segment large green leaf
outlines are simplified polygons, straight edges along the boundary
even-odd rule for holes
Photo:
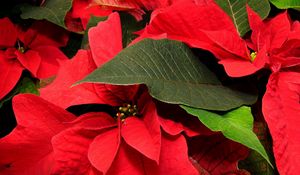
[[[222,132],[225,137],[231,140],[235,141],[244,145],[258,152],[262,157],[266,159],[271,166],[272,165],[264,148],[255,134],[252,130],[253,126],[253,117],[251,113],[251,109],[248,107],[241,107],[237,109],[230,111],[223,115],[218,115],[218,114],[201,109],[191,108],[192,107],[180,106],[190,114],[198,117],[201,122],[207,127],[213,131],[218,131]]]
[[[214,74],[196,58],[187,46],[177,41],[166,40],[156,40],[146,39],[125,49],[121,52],[111,61],[94,71],[80,82],[92,82],[116,84],[120,85],[139,84],[146,84],[152,96],[157,99],[164,102],[176,104],[182,104],[194,107],[215,110],[226,110],[238,107],[244,104],[250,104],[256,101],[256,96],[233,90],[223,86]]]
[[[40,20],[45,19],[64,28],[66,28],[64,21],[67,13],[71,8],[72,6],[72,0],[46,0],[43,4],[42,6],[33,6],[26,4],[24,5],[20,8],[22,12],[21,17],[21,18],[25,19],[29,19],[30,18]]]
[[[298,0],[270,0],[270,2],[278,8],[281,9],[295,8],[299,9],[300,7],[300,1]]]
[[[215,0],[215,1],[231,18],[241,37],[242,36],[243,36],[250,30],[246,8],[246,3],[256,12],[260,15],[263,19],[267,17],[270,11],[270,5],[268,1],[269,0]]]

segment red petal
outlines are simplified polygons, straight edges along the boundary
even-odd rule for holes
[[[0,152],[1,156],[0,163],[0,174],[7,175],[33,175],[50,174],[51,169],[53,165],[53,156],[52,152],[51,139],[48,134],[48,133],[43,130],[42,127],[40,128],[17,126],[10,134],[0,140]]]
[[[174,3],[182,1],[183,0],[150,0],[152,1],[146,0],[137,0],[133,1],[127,0],[123,1],[111,0],[94,0],[96,4],[103,6],[107,6],[114,9],[118,10],[122,10],[141,9],[153,10],[155,9],[169,6]],[[212,1],[210,0],[184,0],[184,2],[192,2],[198,4],[204,4],[206,5]]]
[[[270,48],[272,49],[281,47],[282,45],[286,40],[291,29],[291,23],[288,16],[287,12],[284,12],[271,19],[270,21],[266,23],[266,26],[265,33],[262,34],[270,33],[271,37],[270,40]],[[266,36],[260,36],[262,37],[261,39]]]
[[[128,117],[130,118],[126,118],[122,125],[121,130],[121,134],[124,139],[128,145],[129,145],[150,159],[154,160],[158,163],[159,162],[160,146],[160,134],[155,134],[150,132],[142,120],[141,120],[136,117]]]
[[[251,37],[252,41],[256,47],[256,51],[260,51],[261,48],[265,46],[268,51],[270,51],[273,49],[280,48],[282,45],[287,39],[291,29],[291,23],[286,12],[280,14],[270,20],[267,20],[263,22],[261,20],[257,14],[249,8],[247,9],[249,17],[248,15],[248,17],[250,22],[250,26],[252,30],[252,35]]]
[[[73,18],[71,11],[70,11],[66,14],[65,19],[65,24],[68,30],[74,32],[83,32],[84,30],[81,20],[78,18]]]
[[[225,59],[218,62],[223,65],[227,74],[232,77],[240,77],[252,74],[259,70],[260,68],[255,66],[254,64],[249,61],[242,60],[236,59]]]
[[[13,47],[15,44],[17,40],[17,30],[13,23],[9,20],[10,19],[6,17],[1,19],[0,20],[0,48]]]
[[[88,153],[88,157],[92,165],[97,169],[105,174],[111,166],[113,161],[114,161],[116,155],[120,144],[120,140],[119,129],[117,128],[114,129],[111,129],[102,133],[96,137],[90,145]]]
[[[90,145],[94,139],[103,129],[107,129],[112,127],[116,127],[116,123],[114,119],[106,113],[98,112],[93,112],[82,115],[75,120],[70,123],[74,126],[72,128],[65,130],[61,132],[57,135],[52,138],[52,142],[56,163],[54,169],[54,174],[65,174],[63,173],[72,174],[80,174],[84,175],[94,171],[92,166],[88,159],[88,150]]]
[[[160,158],[159,167],[159,173],[163,175],[166,174],[176,174],[181,175],[179,174],[195,175],[199,174],[198,172],[189,159],[188,152],[187,144],[183,135],[175,136],[168,136],[167,134],[163,134],[162,139],[162,145]]]
[[[68,59],[64,54],[64,53],[57,48],[52,46],[42,46],[34,48],[34,51],[38,52],[40,57],[41,57],[41,63],[37,74],[37,78],[47,78],[56,74],[57,74],[59,67],[59,63]]]
[[[79,128],[89,130],[96,130],[98,131],[104,129],[110,128],[118,125],[114,118],[109,115],[109,114],[102,112],[91,112],[82,115],[75,120],[71,122],[72,124],[73,125]]]
[[[181,108],[177,105],[173,105],[159,102],[155,102],[158,109],[158,118],[161,126],[163,130],[169,134],[174,136],[184,132],[189,136],[192,137],[198,135],[210,135],[214,132],[211,131],[202,124],[197,117],[188,114]]]
[[[124,10],[137,9],[139,8],[137,4],[134,3],[136,2],[124,1],[108,0],[94,0],[95,4],[102,6],[105,6],[109,8],[118,9]]]
[[[156,106],[154,103],[152,98],[147,91],[138,97],[138,107],[142,116],[142,119],[147,129],[151,135],[152,139],[156,146],[155,145],[158,155],[160,151],[161,137],[161,131],[159,119],[160,118],[157,112]]]
[[[18,61],[14,60],[10,60],[6,59],[4,54],[1,50],[0,52],[0,94],[0,100],[10,92],[14,87],[17,83],[21,76],[22,72],[24,68],[22,67]]]
[[[289,40],[296,39],[298,39],[300,34],[300,22],[298,21],[294,21],[291,27],[291,32],[289,34]]]
[[[13,97],[13,107],[16,117],[18,125],[29,128],[38,128],[42,129],[44,133],[48,133],[49,137],[54,135],[58,133],[66,127],[63,123],[73,121],[75,118],[75,116],[61,108],[52,104],[37,96],[30,94],[21,94]]]
[[[41,96],[47,100],[56,104],[64,108],[74,105],[86,103],[98,103],[98,98],[94,92],[94,86],[91,84],[84,84],[72,87],[71,86],[78,81],[82,79],[87,75],[93,71],[96,67],[92,59],[89,51],[79,50],[77,54],[70,60],[62,62],[56,78],[51,84],[46,87],[41,89],[40,92]]]
[[[240,37],[236,32],[228,31],[224,31],[220,30],[222,31],[205,31],[205,33],[211,40],[213,42],[219,46],[227,52],[233,54],[237,57],[241,59],[250,60],[248,54],[248,49],[245,41],[242,39]],[[219,59],[223,59],[225,58],[219,57]]]
[[[0,141],[0,154],[1,152],[0,166],[3,170],[4,174],[30,174],[34,175],[45,174],[50,174],[50,170],[53,165],[51,138],[58,133],[66,128],[64,122],[68,122],[75,119],[75,116],[56,106],[36,96],[28,94],[14,96],[13,103],[13,107],[16,117],[18,125],[11,133]]]
[[[200,172],[204,170],[206,172],[210,174],[230,174],[237,171],[238,167],[237,165],[239,160],[246,158],[248,154],[248,149],[240,144],[227,139],[220,134],[214,134],[216,135],[209,136],[193,137],[189,142],[189,154],[191,155],[192,159],[199,169]]]
[[[220,31],[220,26],[222,26],[222,30],[226,31],[230,31],[237,34],[236,30],[231,20],[227,14],[221,10],[218,6],[213,3],[205,6],[196,5],[193,3],[180,2],[182,3],[177,3],[167,8],[158,10],[152,18],[150,23],[147,27],[147,33],[154,35],[160,35],[167,32],[167,37],[171,39],[181,38],[181,40],[195,47],[200,44],[192,42],[203,41],[203,37],[206,31]]]
[[[251,48],[256,51],[258,51],[257,44],[259,41],[259,39],[258,38],[260,33],[259,28],[263,26],[263,22],[259,15],[254,11],[247,5],[246,8],[247,11],[249,24],[251,29],[252,29],[251,38],[252,42],[254,43],[253,46],[255,47]]]
[[[123,85],[125,86],[119,85],[100,84],[96,84],[95,87],[95,91],[99,98],[100,99],[107,104],[109,104],[115,106],[120,106],[124,104],[124,103],[135,102],[135,96],[136,96],[140,86],[138,85]]]
[[[121,105],[126,102],[131,101],[134,97],[139,86],[117,86],[101,84],[82,84],[72,87],[71,86],[78,81],[82,79],[96,68],[96,67],[88,51],[80,50],[73,59],[67,61],[62,64],[57,76],[53,83],[46,87],[40,90],[42,97],[64,108],[74,105],[92,103],[105,104],[109,104],[115,106]]]
[[[73,0],[73,3],[71,13],[72,18],[80,18],[83,26],[85,29],[91,15],[96,16],[107,16],[112,13],[112,10],[107,9],[103,8],[100,6],[91,6],[91,1],[87,0]]]
[[[158,174],[158,168],[155,162],[149,159],[148,159],[141,154],[139,153],[124,142],[121,142],[121,144],[118,153],[107,174],[108,175],[124,174],[125,175],[139,175],[144,174],[146,173],[150,175],[154,175]]]
[[[258,52],[256,57],[255,58],[253,62],[253,65],[258,69],[260,69],[267,66],[268,65],[270,65],[270,58],[267,52],[267,49],[265,44]],[[272,66],[274,66],[273,64]]]
[[[19,36],[19,39],[24,43],[25,47],[29,47],[31,49],[42,46],[46,46],[61,47],[66,46],[66,45],[68,41],[68,33],[64,29],[46,21],[37,21],[25,32],[21,32]]]
[[[149,24],[139,38],[132,42],[134,43],[144,38],[149,38],[160,39],[166,37],[170,39],[177,40],[187,43],[189,46],[207,50],[211,52],[219,59],[227,63],[236,62],[245,62],[245,64],[237,70],[226,70],[230,76],[244,76],[255,72],[257,69],[250,64],[250,58],[246,44],[239,36],[229,16],[219,7],[215,3],[210,3],[207,5],[197,5],[193,3],[179,2],[167,8],[155,11]]]
[[[273,140],[273,148],[277,166],[280,174],[297,174],[300,170],[299,166],[300,158],[300,152],[299,147],[300,143],[300,139],[299,135],[300,131],[299,127],[300,121],[300,105],[299,101],[300,87],[300,73],[292,72],[282,72],[278,73],[273,73],[270,78],[267,86],[267,90],[263,98],[263,113],[266,121],[270,130]]]
[[[52,173],[57,174],[74,174],[83,175],[88,174],[92,167],[89,161],[87,156],[90,143],[91,143],[96,135],[98,135],[98,132],[93,132],[86,130],[71,128],[61,132],[57,135],[52,138],[52,142],[54,155],[55,159],[55,165],[53,169]]]
[[[122,36],[120,18],[118,14],[119,13],[112,13],[107,20],[103,22],[99,22],[97,26],[90,29],[88,34],[89,38],[90,47],[92,52],[93,58],[97,66],[98,67],[110,60],[117,54],[122,50]]]
[[[36,77],[37,76],[37,72],[40,66],[41,62],[41,58],[37,52],[30,50],[25,53],[21,53],[20,51],[16,50],[15,55],[16,53],[17,58],[24,67],[32,73],[32,75]]]

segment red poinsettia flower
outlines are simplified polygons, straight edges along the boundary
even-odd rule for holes
[[[181,134],[171,135],[161,131],[154,104],[149,98],[147,94],[141,96],[139,100],[139,104],[142,108],[137,109],[133,106],[124,106],[119,109],[118,115],[115,119],[105,113],[87,113],[77,118],[64,110],[34,95],[24,94],[16,96],[13,100],[13,106],[16,116],[18,125],[10,134],[0,140],[0,151],[1,155],[0,164],[0,174],[30,174],[34,175],[43,174],[120,174],[125,172],[128,174],[142,174],[145,172],[153,172],[150,174],[182,174],[186,173],[191,174],[199,174],[193,166],[188,157],[187,151],[187,147],[185,139]],[[146,103],[144,107],[142,103]]]
[[[119,103],[121,104],[116,114],[117,126],[109,129],[98,135],[90,145],[89,154],[89,158],[92,164],[101,172],[107,172],[111,167],[112,170],[117,172],[116,168],[114,168],[114,160],[117,165],[122,165],[123,159],[124,156],[118,154],[118,150],[126,149],[127,145],[133,148],[150,160],[152,160],[152,167],[146,172],[155,172],[155,164],[160,165],[160,155],[163,154],[167,155],[169,150],[161,150],[162,142],[164,135],[159,127],[168,127],[168,126],[161,126],[169,124],[171,128],[172,127],[179,129],[181,125],[177,126],[178,128],[174,127],[175,122],[169,123],[163,123],[159,121],[160,116],[157,114],[155,105],[147,92],[142,92],[142,95],[137,95],[132,99],[126,103],[126,99],[119,98]],[[183,164],[177,165],[175,161],[164,162],[168,167],[175,167],[180,168],[175,171],[183,170],[187,171],[191,174],[197,174],[191,163],[188,160],[187,151],[184,159],[183,157]],[[116,87],[114,92],[121,94],[122,93],[128,94],[128,90],[125,88],[134,88],[137,86],[131,87],[126,86],[122,87]],[[187,150],[185,140],[184,138],[179,147],[185,147],[184,151]],[[104,143],[108,146],[101,147]],[[168,151],[165,153],[161,152],[163,151]],[[104,162],[99,160],[107,160]],[[150,173],[154,175],[158,173]],[[182,126],[180,130],[183,130]],[[163,168],[162,171],[166,171]],[[132,166],[135,167],[134,163]]]
[[[155,105],[146,90],[142,90],[142,95],[138,91],[144,88],[140,86],[117,86],[102,84],[85,84],[66,89],[71,85],[81,78],[85,76],[94,69],[106,62],[110,59],[122,49],[121,29],[119,15],[115,13],[110,15],[107,21],[99,23],[97,27],[91,29],[89,33],[91,52],[82,50],[71,60],[63,65],[56,80],[48,87],[44,88],[41,92],[42,96],[51,101],[55,98],[56,104],[66,107],[76,104],[92,103],[107,104],[114,106],[119,106],[117,115],[114,121],[110,116],[106,121],[113,121],[114,127],[108,128],[97,136],[90,145],[89,153],[89,158],[93,166],[103,173],[112,171],[113,174],[118,174],[120,170],[124,171],[121,165],[124,161],[129,164],[126,169],[130,170],[132,174],[139,173],[143,169],[140,165],[139,160],[135,160],[138,156],[129,156],[129,153],[135,155],[139,152],[143,157],[144,161],[148,162],[151,168],[146,171],[154,172],[167,171],[164,169],[159,170],[162,159],[161,156],[168,154],[161,152],[162,143],[163,139],[160,127],[166,128],[169,134],[173,135],[178,138],[182,131],[187,130],[187,134],[192,135],[197,135],[199,128],[195,129],[196,131],[190,130],[183,124],[173,122],[172,120],[159,117],[156,113]],[[198,173],[189,161],[186,152],[181,169],[184,170],[184,166],[190,167],[184,171],[189,171],[193,174]],[[181,148],[186,147],[185,139],[180,135],[181,144]],[[175,164],[165,162],[165,166],[169,166],[176,171]],[[63,90],[63,92],[58,94],[59,90]],[[131,163],[132,158],[135,162]],[[137,110],[135,105],[139,106]],[[111,42],[109,45],[107,41]],[[75,77],[69,75],[76,75]],[[133,150],[137,151],[135,154]]]
[[[72,8],[71,11],[68,12],[66,16],[66,26],[72,31],[78,32],[79,31],[85,30],[87,26],[89,20],[92,15],[95,16],[100,17],[107,16],[112,13],[112,10],[111,9],[100,7],[102,6],[94,5],[92,4],[92,0],[73,0],[72,4]]]
[[[248,7],[249,20],[252,31],[251,40],[247,42],[240,38],[234,25],[229,17],[219,6],[212,2],[204,5],[193,3],[186,3],[180,2],[166,8],[154,11],[149,25],[144,30],[139,32],[140,36],[135,42],[145,38],[152,38],[157,39],[166,38],[183,41],[192,47],[201,48],[212,52],[220,61],[219,63],[223,65],[228,75],[235,77],[245,76],[251,74],[264,67],[270,68],[274,71],[278,71],[280,67],[286,67],[293,66],[299,63],[298,59],[299,41],[295,36],[298,30],[299,26],[296,22],[291,30],[291,23],[288,18],[287,13],[283,13],[270,20],[262,21],[260,17]]]
[[[297,21],[292,24],[289,18],[287,12],[282,13],[273,18],[269,20],[262,21],[260,17],[254,12],[248,7],[248,11],[250,26],[252,30],[251,41],[247,45],[256,52],[257,52],[257,56],[254,61],[255,65],[267,67],[274,72],[276,72],[283,68],[286,68],[298,65],[300,64],[300,51],[299,53],[300,45],[300,38],[299,40],[300,32],[300,27]]]
[[[57,48],[65,45],[68,39],[68,38],[64,31],[57,28],[52,24],[44,22],[35,22],[28,30],[24,32],[20,30],[7,18],[0,19],[1,32],[0,47],[4,50],[0,50],[0,87],[2,88],[0,94],[0,99],[4,97],[17,83],[24,69],[28,70],[35,78],[46,78],[56,74],[59,66],[58,60],[67,60],[67,57]],[[45,27],[50,30],[40,30]]]
[[[266,92],[263,98],[263,105],[262,107],[264,116],[270,130],[273,140],[273,149],[277,167],[280,174],[296,174],[300,171],[299,167],[300,157],[299,158],[300,152],[299,148],[300,142],[299,132],[300,114],[300,105],[299,101],[300,87],[300,72],[278,72],[272,74],[269,79]]]

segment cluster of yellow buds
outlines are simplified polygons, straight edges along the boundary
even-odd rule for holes
[[[121,119],[121,121],[124,121],[127,117],[132,116],[137,116],[138,111],[137,106],[138,105],[125,104],[124,105],[118,108],[118,113],[117,111],[116,117]]]

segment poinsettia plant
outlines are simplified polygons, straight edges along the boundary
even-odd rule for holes
[[[284,0],[236,0],[232,1],[214,0],[126,0],[122,1],[112,0],[14,0],[0,7],[0,175],[64,175],[135,175],[152,174],[173,175],[272,174],[297,174],[299,170],[300,139],[299,135],[300,99],[300,2]]]

